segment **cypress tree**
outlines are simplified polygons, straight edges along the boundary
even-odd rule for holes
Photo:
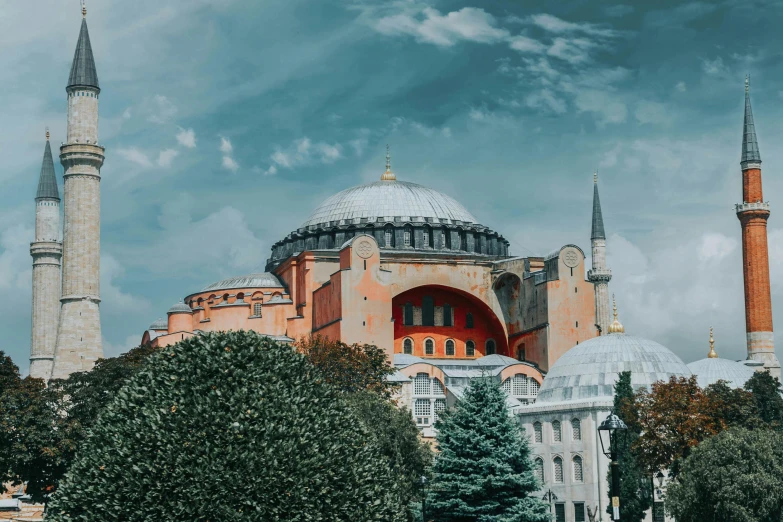
[[[488,378],[472,379],[463,397],[452,410],[444,411],[436,423],[438,454],[434,463],[427,512],[440,522],[536,522],[549,520],[546,503],[531,495],[541,487],[534,475],[527,436],[516,419],[511,418],[505,401],[506,395],[496,381]]]

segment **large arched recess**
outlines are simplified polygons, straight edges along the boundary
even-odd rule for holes
[[[393,297],[392,305],[394,324],[394,353],[404,353],[403,342],[407,339],[411,339],[413,346],[413,354],[420,357],[449,358],[461,359],[468,358],[476,358],[486,355],[487,341],[494,341],[497,354],[508,355],[508,342],[502,322],[490,307],[475,296],[462,290],[439,285],[425,285],[409,289]],[[453,311],[453,321],[451,326],[424,326],[419,319],[420,315],[417,311],[414,325],[406,325],[404,319],[404,311],[406,304],[410,303],[412,307],[421,309],[425,295],[433,298],[435,307],[443,307],[447,304]],[[454,343],[455,355],[446,355],[446,343],[451,339]],[[434,346],[433,355],[426,354],[426,339],[432,339]],[[468,341],[472,341],[476,349],[473,356],[467,354]],[[473,327],[469,328],[467,313],[472,315]]]
[[[522,290],[522,281],[518,275],[510,272],[507,272],[498,277],[493,286],[493,289],[503,314],[503,317],[508,329],[508,335],[510,336],[522,330],[520,304],[520,294]]]

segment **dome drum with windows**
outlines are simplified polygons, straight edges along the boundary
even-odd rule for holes
[[[288,258],[300,252],[314,250],[339,250],[344,243],[360,233],[373,236],[382,250],[452,255],[457,254],[495,258],[508,256],[509,242],[498,233],[478,223],[475,217],[460,203],[441,192],[410,182],[398,181],[390,166],[387,154],[387,168],[379,181],[346,189],[330,197],[314,210],[302,226],[274,245],[265,270],[271,270]]]

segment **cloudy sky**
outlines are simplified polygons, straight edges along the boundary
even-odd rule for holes
[[[783,207],[775,204],[783,188],[783,152],[780,148],[783,93],[779,31],[783,18],[781,1],[737,0],[706,2],[513,2],[506,0],[90,0],[88,21],[102,89],[100,139],[107,149],[102,184],[102,308],[106,355],[115,355],[137,344],[144,329],[181,297],[223,277],[262,270],[271,244],[298,226],[324,197],[350,186],[379,178],[388,142],[398,178],[434,187],[458,199],[482,222],[507,236],[516,255],[543,255],[569,242],[588,250],[593,169],[598,168],[614,291],[628,332],[663,342],[689,362],[707,355],[709,325],[715,325],[718,354],[739,360],[745,353],[740,228],[732,206],[741,199],[740,147],[745,73],[750,73],[766,195],[773,205],[769,234],[775,323],[783,326]],[[79,0],[0,1],[0,73],[5,101],[0,127],[0,323],[3,349],[25,370],[28,366],[34,197],[47,124],[57,145],[65,136],[66,83],[80,23]]]

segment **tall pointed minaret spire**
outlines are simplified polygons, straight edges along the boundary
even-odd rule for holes
[[[100,193],[101,168],[104,160],[104,148],[98,144],[98,114],[100,89],[86,21],[86,11],[83,6],[83,18],[72,66],[66,89],[68,100],[67,138],[60,150],[60,160],[64,168],[64,213],[62,290],[60,316],[52,375],[53,378],[63,378],[72,373],[91,369],[97,359],[103,357],[100,317]]]
[[[36,378],[48,379],[51,373],[55,350],[60,306],[60,293],[62,246],[60,242],[60,200],[49,138],[49,132],[47,128],[45,146],[36,195],[35,239],[31,244],[30,252],[33,259],[32,286],[32,321],[29,375]]]
[[[383,181],[396,181],[396,175],[392,172],[391,167],[391,161],[389,145],[387,143],[386,150],[386,171],[382,174],[381,179]]]
[[[597,182],[597,171],[593,175],[594,185],[591,240],[592,252],[592,268],[588,273],[588,280],[594,284],[595,304],[595,322],[599,335],[608,333],[610,325],[609,303],[608,284],[612,276],[611,270],[606,267],[606,240]]]
[[[763,362],[765,368],[774,376],[780,378],[781,374],[780,364],[775,354],[768,255],[767,222],[770,215],[770,205],[763,200],[761,160],[752,112],[749,89],[749,77],[745,78],[745,108],[741,159],[743,203],[736,205],[736,213],[741,223],[742,233],[744,289],[748,359]]]

